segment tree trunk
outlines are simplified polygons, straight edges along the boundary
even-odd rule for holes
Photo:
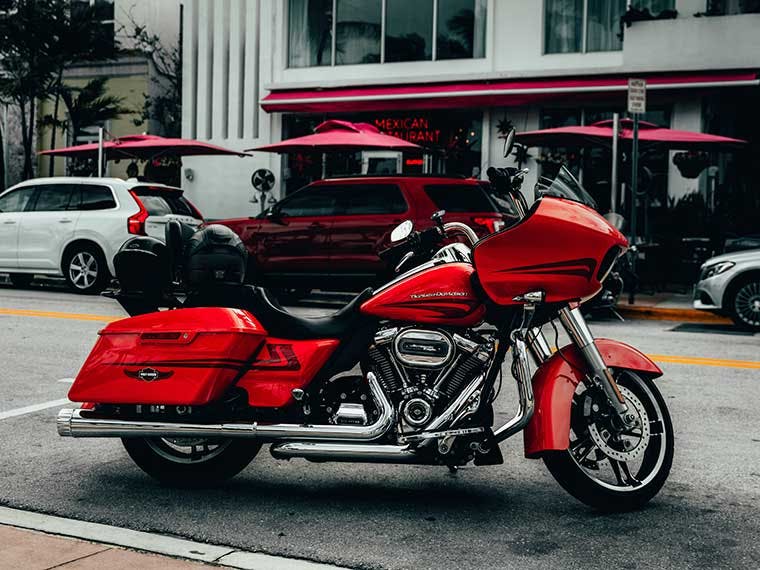
[[[33,161],[32,163],[33,153],[33,143],[35,123],[35,100],[32,96],[29,103],[29,108],[27,144],[27,148],[25,151],[25,171],[28,173],[24,176],[27,180],[34,176]]]
[[[60,91],[62,83],[63,68],[62,66],[59,70],[56,82],[53,118],[53,122],[51,126],[51,131],[50,148],[51,150],[56,148],[56,141],[57,127],[56,123],[59,109],[60,97]],[[55,156],[50,154],[49,161],[49,169],[48,173],[49,177],[53,177],[55,170]]]
[[[24,159],[22,175],[24,180],[31,178],[30,169],[31,171],[31,145],[29,140],[28,142],[28,136],[26,106],[26,102],[25,98],[19,98],[18,103],[20,113],[22,137],[22,144],[24,155]]]
[[[7,138],[5,130],[7,129],[7,124],[2,123],[2,127],[0,130],[0,192],[5,190],[5,150],[4,140]]]

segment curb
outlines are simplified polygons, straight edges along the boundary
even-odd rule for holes
[[[694,309],[680,308],[668,308],[653,306],[642,306],[622,304],[618,304],[615,309],[623,316],[632,319],[674,321],[688,322],[706,324],[719,324],[732,325],[733,321],[729,318],[704,311]]]
[[[144,552],[243,570],[349,570],[347,568],[304,560],[241,550],[227,546],[202,543],[189,540],[96,523],[87,522],[0,506],[0,524],[24,529],[37,531],[51,535],[64,536],[101,544],[116,546],[136,551]]]

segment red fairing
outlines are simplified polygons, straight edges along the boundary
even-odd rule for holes
[[[546,451],[567,449],[569,444],[571,406],[573,395],[584,374],[578,371],[584,371],[587,366],[583,357],[575,345],[568,345],[561,349],[562,355],[556,353],[540,366],[532,381],[535,400],[535,412],[524,433],[525,456],[534,458]],[[636,349],[623,343],[607,339],[597,339],[596,344],[607,366],[614,368],[634,370],[652,377],[662,376],[662,370],[645,355]]]
[[[100,337],[67,395],[71,401],[124,404],[202,405],[217,399],[223,394],[250,359],[258,353],[267,333],[254,317],[246,311],[222,308],[194,308],[152,313],[122,320],[110,324],[98,333]]]
[[[293,402],[292,390],[297,388],[302,389],[307,386],[339,345],[339,341],[331,339],[323,340],[293,340],[269,338],[249,370],[237,385],[247,391],[249,404],[254,407],[281,407]]]
[[[485,238],[474,248],[474,264],[484,291],[496,303],[502,305],[517,304],[512,298],[531,291],[545,291],[547,302],[556,303],[590,298],[602,288],[600,270],[609,269],[616,255],[624,250],[628,245],[624,236],[595,211],[579,203],[551,197],[543,197],[526,219],[514,226]]]
[[[363,313],[383,319],[412,322],[424,324],[470,327],[481,322],[485,312],[485,308],[473,290],[471,281],[474,270],[472,266],[466,263],[449,263],[427,269],[413,274],[376,294],[362,305],[361,309]]]

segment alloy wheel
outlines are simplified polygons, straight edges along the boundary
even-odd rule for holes
[[[155,453],[168,460],[175,463],[192,464],[202,463],[210,460],[222,453],[229,445],[232,440],[218,440],[199,438],[147,438],[146,443]]]
[[[760,327],[760,282],[749,282],[742,286],[737,292],[734,299],[734,308],[737,315],[745,324],[754,327]]]
[[[77,288],[83,290],[88,289],[94,285],[98,278],[98,264],[97,260],[93,254],[87,251],[81,251],[72,258],[69,264],[69,275],[71,283]]]

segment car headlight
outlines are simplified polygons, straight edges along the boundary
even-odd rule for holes
[[[702,270],[701,279],[705,279],[721,274],[735,266],[735,262],[729,261],[724,261],[718,263],[706,266]]]

